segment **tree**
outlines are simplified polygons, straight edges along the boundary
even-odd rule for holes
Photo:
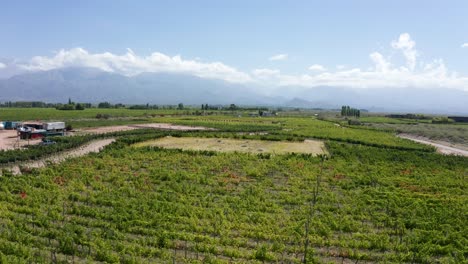
[[[84,110],[85,109],[83,105],[79,103],[78,102],[75,106],[75,110]]]
[[[342,106],[341,111],[341,116],[349,117],[350,116],[358,118],[360,117],[360,110],[355,108],[351,108],[350,106]]]
[[[112,105],[108,102],[101,102],[98,104],[98,108],[110,108],[111,106]]]
[[[234,104],[230,104],[229,109],[230,110],[236,110],[238,107]]]
[[[181,110],[185,109],[184,108],[184,107],[183,103],[179,103],[178,105],[178,109]]]
[[[72,104],[71,98],[68,99],[68,104]]]

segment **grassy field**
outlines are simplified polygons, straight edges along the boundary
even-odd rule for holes
[[[4,172],[0,179],[0,263],[85,263],[96,262],[119,263],[436,263],[465,263],[468,255],[468,192],[467,188],[468,162],[467,157],[443,156],[420,144],[396,138],[393,133],[371,129],[344,127],[310,117],[270,118],[254,118],[225,116],[175,117],[149,117],[152,122],[171,123],[213,127],[218,131],[172,131],[136,130],[98,136],[117,138],[116,142],[106,147],[103,151],[40,169],[23,170],[23,176],[13,176]],[[221,143],[228,149],[245,148],[259,149],[279,144],[281,149],[311,138],[323,139],[327,150],[326,157],[302,153],[269,155],[265,153],[219,152],[210,150],[180,150],[189,145],[218,148]],[[154,147],[141,142],[163,142],[167,139],[176,149]],[[16,152],[2,152],[4,157],[13,157]],[[80,140],[68,140],[74,144]]]
[[[313,138],[317,139],[332,140],[351,143],[364,144],[372,146],[383,146],[391,148],[430,150],[427,146],[421,145],[408,140],[395,137],[394,133],[376,130],[366,130],[341,126],[337,125],[333,123],[316,119],[312,117],[300,118],[232,118],[220,116],[214,116],[212,117],[166,117],[153,119],[153,121],[158,122],[198,126],[203,126],[220,129],[232,127],[232,130],[246,131],[255,126],[256,131],[268,131],[270,138],[276,137],[284,140],[297,138],[302,139]]]
[[[96,108],[91,108],[83,110],[71,110],[73,111],[57,110],[54,108],[0,108],[0,121],[8,121],[43,120],[51,120],[94,119],[99,114],[114,118],[131,117],[139,117],[145,118],[160,115],[168,115],[187,114],[193,112],[190,110],[170,110],[162,109],[134,110],[123,108],[114,109]]]
[[[149,141],[147,141],[135,144],[136,147],[152,146],[166,148],[171,148],[189,150],[201,150],[227,152],[267,153],[279,154],[292,153],[307,153],[316,155],[319,154],[326,154],[324,142],[308,140],[303,142],[288,142],[257,140],[247,140],[212,138],[206,138],[186,137],[182,138],[176,137],[165,137],[160,139]]]

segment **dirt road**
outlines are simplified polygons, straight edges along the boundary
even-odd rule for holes
[[[59,163],[64,161],[69,158],[73,158],[83,156],[88,154],[92,152],[98,152],[102,150],[106,146],[110,144],[116,140],[114,139],[104,139],[100,140],[96,140],[88,143],[78,148],[62,152],[49,157],[34,161],[28,161],[20,163],[20,165],[16,165],[4,168],[9,169],[14,173],[12,174],[16,175],[21,174],[20,166],[30,168],[41,168],[46,166],[51,163]]]
[[[468,156],[468,151],[457,148],[450,146],[450,143],[446,142],[443,143],[439,142],[437,143],[430,140],[426,138],[408,134],[399,134],[398,137],[407,139],[420,143],[424,144],[431,145],[437,148],[437,152],[448,155],[452,154],[455,155]]]
[[[210,130],[214,130],[214,129],[203,127],[190,126],[176,125],[165,123],[151,123],[147,124],[124,125],[114,126],[110,126],[91,128],[81,130],[76,133],[91,133],[100,134],[113,132],[133,130],[136,129],[142,129],[149,128],[153,129],[170,130],[189,131]]]

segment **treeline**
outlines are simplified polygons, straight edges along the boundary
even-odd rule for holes
[[[253,111],[267,111],[270,109],[266,107],[257,107],[239,106],[235,105],[237,104],[223,105],[214,105],[202,104],[201,106],[201,110],[234,110]]]
[[[176,105],[172,105],[144,104],[137,104],[127,105],[120,103],[113,104],[106,101],[95,104],[89,103],[80,103],[74,102],[69,98],[67,103],[48,103],[40,101],[17,101],[15,102],[11,101],[0,103],[0,108],[55,108],[58,110],[83,110],[87,108],[114,109],[119,108],[123,108],[141,110],[155,110],[159,109],[170,110],[183,110],[192,109],[211,110],[215,111],[219,110],[223,111],[269,111],[269,107],[245,106],[239,106],[235,104],[224,105],[218,104],[202,104],[200,109],[195,106],[190,106],[186,107],[182,102]],[[282,109],[278,107],[277,111],[282,111]]]
[[[349,106],[342,106],[341,111],[341,116],[350,117],[360,117],[360,110],[358,109],[352,108]]]
[[[9,102],[0,103],[0,107],[7,108],[9,107],[14,108],[54,108],[58,105],[53,103],[48,103],[37,101],[15,101],[17,102],[7,101]]]
[[[2,103],[0,103],[0,108],[55,108],[59,110],[84,110],[85,108],[89,108],[93,107],[91,103],[79,103],[73,102],[69,99],[68,103],[47,103],[39,101],[15,101],[17,102],[10,101]]]
[[[384,117],[395,118],[412,119],[431,119],[431,117],[419,114],[389,114],[391,115],[387,115]]]

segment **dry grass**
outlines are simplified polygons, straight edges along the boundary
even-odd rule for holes
[[[135,145],[136,147],[149,146],[154,146],[166,148],[171,148],[189,150],[202,150],[226,152],[232,152],[265,153],[283,154],[288,153],[308,153],[317,155],[326,153],[324,142],[312,140],[307,140],[303,142],[285,142],[256,140],[243,140],[219,138],[202,138],[184,137],[180,138],[174,137],[166,137],[160,139],[139,143]]]

